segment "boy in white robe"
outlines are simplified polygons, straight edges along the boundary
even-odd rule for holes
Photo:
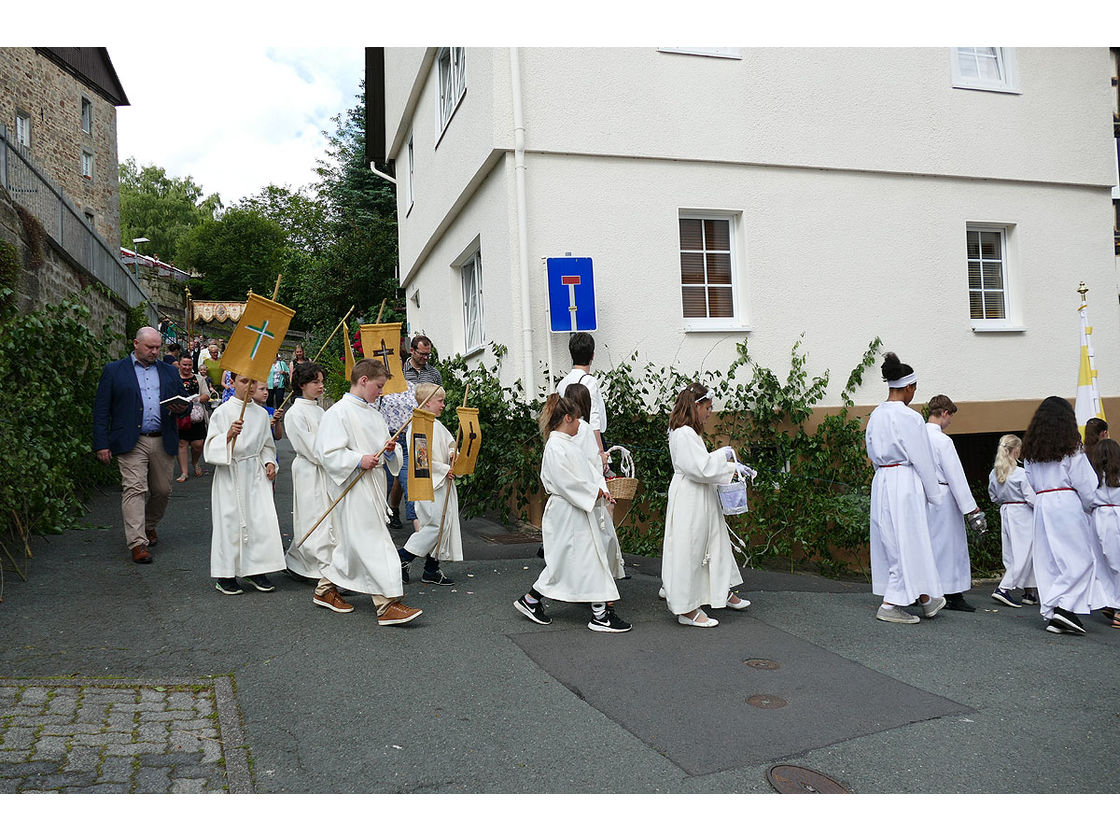
[[[239,375],[234,378],[235,395],[217,408],[211,418],[204,447],[204,457],[214,468],[212,487],[212,522],[211,573],[218,591],[229,596],[243,593],[237,578],[243,578],[260,591],[269,592],[275,589],[265,574],[284,569],[283,550],[271,483],[276,477],[278,465],[267,412],[251,400],[245,403],[250,382],[247,377]]]
[[[327,488],[332,500],[340,499],[331,516],[337,540],[331,549],[330,561],[315,594],[321,597],[333,586],[370,594],[375,605],[380,625],[406,624],[422,614],[421,610],[408,607],[402,603],[403,585],[399,558],[387,527],[388,513],[385,473],[377,468],[384,461],[395,475],[400,471],[401,461],[382,415],[370,403],[379,396],[389,375],[384,365],[376,359],[362,359],[352,368],[350,392],[324,413],[316,439],[315,453],[327,476]],[[360,479],[343,498],[342,493],[359,474]]]
[[[938,502],[931,502],[927,513],[931,545],[947,603],[945,609],[974,612],[975,608],[962,597],[971,587],[971,570],[964,516],[975,516],[980,510],[969,488],[967,480],[954,444],[945,433],[958,409],[946,395],[936,395],[928,402],[929,416],[926,428],[934,455],[934,461],[939,484],[947,489]]]
[[[597,510],[596,503],[599,498],[610,499],[602,472],[594,470],[573,437],[579,428],[579,408],[556,393],[548,397],[541,419],[541,432],[547,435],[540,474],[543,487],[549,495],[542,520],[545,566],[531,590],[513,603],[522,615],[539,624],[552,623],[543,608],[542,597],[574,603],[591,602],[592,617],[587,626],[591,631],[617,633],[629,631],[633,627],[615,614],[613,604],[619,597],[601,536],[601,508]]]
[[[455,584],[440,568],[440,561],[461,562],[463,558],[457,491],[454,482],[455,439],[438,418],[444,409],[446,396],[443,388],[432,383],[422,383],[416,386],[416,401],[437,417],[433,424],[432,440],[429,446],[429,457],[434,499],[413,501],[419,527],[398,552],[406,576],[409,564],[418,556],[426,557],[421,578],[422,583],[449,586]],[[406,438],[411,440],[411,423]]]

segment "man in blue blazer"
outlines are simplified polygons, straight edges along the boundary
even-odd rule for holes
[[[126,540],[134,563],[151,563],[153,558],[148,548],[157,543],[156,526],[162,517],[170,497],[174,458],[178,450],[178,431],[176,417],[186,410],[185,406],[170,408],[160,405],[161,401],[177,395],[187,396],[177,368],[158,360],[162,339],[161,334],[150,326],[139,330],[133,342],[134,350],[127,358],[107,364],[100,378],[93,413],[93,448],[98,459],[106,464],[116,455],[122,479],[122,510]]]

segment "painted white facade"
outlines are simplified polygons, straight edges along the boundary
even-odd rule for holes
[[[508,347],[502,375],[511,382],[531,370],[539,390],[550,342],[558,375],[568,369],[567,334],[549,336],[542,257],[570,254],[594,258],[598,318],[596,366],[607,367],[630,355],[686,371],[726,369],[743,337],[757,360],[784,375],[791,346],[801,332],[811,371],[833,372],[826,404],[835,405],[848,372],[876,335],[920,373],[921,397],[947,391],[957,402],[1040,399],[1050,394],[1074,395],[1079,355],[1077,283],[1087,283],[1102,394],[1120,396],[1120,310],[1112,231],[1115,172],[1109,49],[1007,49],[1016,93],[954,88],[952,49],[740,49],[730,58],[665,52],[652,48],[465,48],[465,92],[441,133],[438,118],[437,49],[387,49],[385,53],[386,145],[397,171],[401,275],[411,332],[424,331],[444,356],[467,351],[459,263],[481,252],[484,339]],[[692,210],[731,218],[735,324],[708,331],[682,316],[679,218]],[[965,232],[971,223],[1000,227],[1005,233],[1008,318],[994,325],[970,321]],[[519,62],[525,134],[525,207],[516,202],[512,61]],[[523,350],[518,212],[527,220],[531,358]],[[857,404],[876,404],[885,393],[876,369],[855,394]]]

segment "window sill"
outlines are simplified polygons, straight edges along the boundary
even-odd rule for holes
[[[685,333],[745,333],[750,332],[751,328],[747,325],[722,323],[723,324],[709,324],[687,323],[684,326]]]
[[[466,351],[462,354],[463,361],[481,356],[485,349],[485,345],[481,345]]]
[[[433,148],[438,148],[447,129],[465,98],[466,88],[465,85],[454,105],[448,115],[446,120],[439,125],[436,139]],[[437,114],[437,123],[441,122]]]
[[[1026,331],[1026,327],[1023,325],[1007,323],[1002,323],[988,324],[980,322],[972,322],[971,326],[972,332],[1009,332],[1022,333]]]
[[[951,85],[954,89],[965,90],[971,90],[1021,95],[1021,90],[1017,87],[1011,87],[1000,85],[986,85],[982,83],[971,83],[955,82]]]

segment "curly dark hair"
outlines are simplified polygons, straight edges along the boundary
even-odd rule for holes
[[[913,367],[901,362],[898,356],[893,352],[887,352],[884,356],[884,361],[881,367],[881,373],[884,381],[891,381],[896,380],[913,373]]]
[[[306,384],[315,380],[317,376],[323,373],[323,368],[316,363],[310,362],[307,362],[296,365],[292,375],[292,380],[293,388],[298,391]]]
[[[1023,437],[1021,456],[1024,461],[1043,462],[1058,461],[1081,450],[1082,445],[1074,409],[1066,399],[1056,396],[1050,396],[1043,400],[1035,412]]]

